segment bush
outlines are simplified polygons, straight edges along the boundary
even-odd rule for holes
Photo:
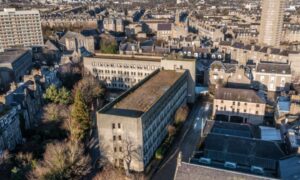
[[[164,154],[163,153],[163,146],[162,146],[158,148],[155,153],[155,158],[159,160],[163,159]]]
[[[189,113],[189,109],[187,105],[181,107],[176,111],[175,116],[175,125],[178,125],[184,122],[185,122],[186,119]]]

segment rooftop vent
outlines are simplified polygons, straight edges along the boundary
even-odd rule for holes
[[[262,167],[252,166],[251,167],[251,172],[255,173],[256,174],[264,174],[264,171]]]
[[[207,164],[211,164],[211,159],[209,158],[205,158],[203,157],[199,159],[199,163],[205,164],[209,165]]]
[[[224,167],[227,168],[232,169],[236,169],[237,168],[237,164],[233,162],[225,162]]]

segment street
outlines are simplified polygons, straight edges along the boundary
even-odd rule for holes
[[[169,180],[173,180],[174,178],[176,167],[178,154],[181,150],[182,154],[182,161],[188,162],[200,140],[201,135],[201,131],[205,122],[209,116],[210,112],[210,104],[205,101],[197,101],[191,111],[189,116],[180,133],[177,141],[175,141],[169,152],[162,165],[153,175],[152,179],[157,180],[162,180],[160,179]]]

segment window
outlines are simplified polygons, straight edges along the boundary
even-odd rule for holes
[[[238,106],[240,106],[240,102],[238,102]]]
[[[260,105],[258,104],[256,104],[256,107],[260,107]]]
[[[115,123],[112,124],[112,129],[115,129]]]
[[[244,109],[244,113],[246,113],[246,109]]]
[[[114,148],[114,152],[117,152],[117,148],[115,146]]]
[[[235,105],[235,102],[233,102],[233,105]]]
[[[122,139],[121,134],[120,136],[119,134],[118,138],[121,142]]]
[[[256,115],[260,114],[258,113],[260,112],[256,111]]]
[[[122,147],[119,147],[119,152],[122,152]]]
[[[223,99],[222,101],[221,99],[221,103],[224,103]]]
[[[114,142],[116,140],[116,136],[114,134],[113,139]]]
[[[119,122],[118,124],[118,128],[120,129],[121,128],[121,124]]]

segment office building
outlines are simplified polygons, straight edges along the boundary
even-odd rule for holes
[[[279,46],[282,34],[283,21],[284,17],[285,0],[262,0],[262,6],[261,21],[260,28],[259,43],[264,45],[271,46]]]
[[[0,12],[0,48],[23,47],[28,47],[36,45],[43,45],[43,38],[39,11],[34,10],[28,11],[17,11],[14,9],[4,9],[4,11]]]
[[[155,152],[167,135],[167,126],[172,123],[174,114],[178,108],[186,104],[187,100],[188,78],[188,71],[184,70],[180,70],[176,71],[172,70],[156,70],[156,71],[132,88],[127,91],[115,100],[106,106],[97,113],[97,120],[99,136],[102,145],[101,150],[111,163],[112,163],[119,167],[129,168],[129,169],[140,172],[144,170],[149,163]],[[131,159],[130,167],[127,167],[127,159]]]
[[[85,57],[83,60],[83,64],[86,69],[95,77],[104,82],[108,88],[125,90],[132,87],[158,69],[173,70],[188,70],[189,75],[188,84],[189,88],[188,93],[188,102],[194,102],[195,98],[196,67],[196,61],[194,58],[190,59],[186,59],[178,57],[164,57],[156,56],[134,55],[136,56],[128,55],[100,54],[96,53],[94,57]]]

